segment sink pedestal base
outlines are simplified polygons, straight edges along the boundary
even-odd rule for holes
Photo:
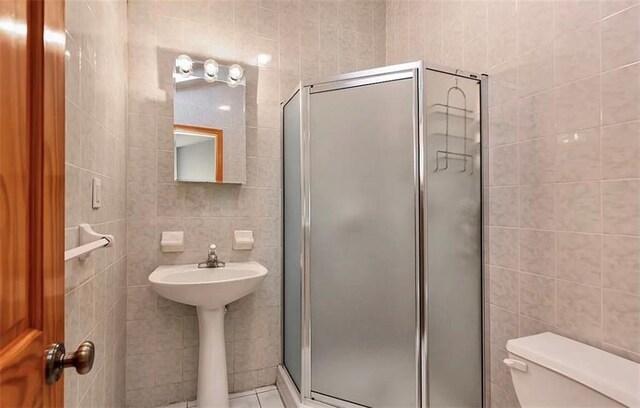
[[[202,307],[197,307],[197,313],[199,325],[199,360],[197,394],[197,408],[229,408],[227,370],[225,348],[224,323],[224,307],[216,309],[206,309]]]

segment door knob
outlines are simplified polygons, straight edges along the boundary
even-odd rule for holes
[[[59,380],[64,369],[70,367],[75,367],[77,373],[83,375],[91,371],[94,362],[95,352],[95,347],[92,341],[85,341],[80,344],[75,352],[66,353],[64,344],[57,342],[52,344],[46,352],[45,371],[45,379],[47,384],[52,384]]]

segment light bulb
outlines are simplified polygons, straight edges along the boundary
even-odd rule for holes
[[[237,64],[234,64],[229,67],[229,79],[233,81],[237,81],[241,79],[243,75],[243,70],[241,66]]]
[[[207,81],[212,82],[216,80],[218,75],[219,70],[219,66],[217,62],[215,60],[211,59],[207,59],[204,63],[204,68],[205,78]]]
[[[176,60],[176,64],[179,70],[179,72],[185,76],[187,76],[191,73],[193,66],[193,62],[191,58],[187,55],[183,54],[179,56],[178,56]]]

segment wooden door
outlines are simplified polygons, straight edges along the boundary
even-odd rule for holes
[[[0,407],[62,406],[63,402],[62,380],[53,385],[45,385],[43,359],[45,350],[54,341],[63,341],[64,331],[64,46],[64,1],[35,0],[0,0]]]

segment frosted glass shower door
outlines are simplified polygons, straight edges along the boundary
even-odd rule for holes
[[[311,320],[311,390],[313,398],[340,404],[339,400],[372,407],[415,407],[417,386],[416,329],[416,193],[417,186],[415,118],[416,80],[411,77],[355,87],[320,91],[312,87],[309,99],[309,174],[310,198],[309,265]]]
[[[283,106],[283,185],[283,203],[284,215],[283,236],[284,240],[283,251],[283,290],[284,294],[283,311],[283,362],[295,384],[300,390],[301,386],[301,284],[302,216],[301,153],[301,137],[300,92],[298,92]]]
[[[481,104],[479,79],[466,78],[428,69],[425,76],[426,96],[425,100],[426,116],[425,126],[426,158],[427,249],[426,257],[428,328],[428,406],[436,408],[444,407],[473,408],[482,406],[482,281],[481,236],[481,172],[480,166]]]

